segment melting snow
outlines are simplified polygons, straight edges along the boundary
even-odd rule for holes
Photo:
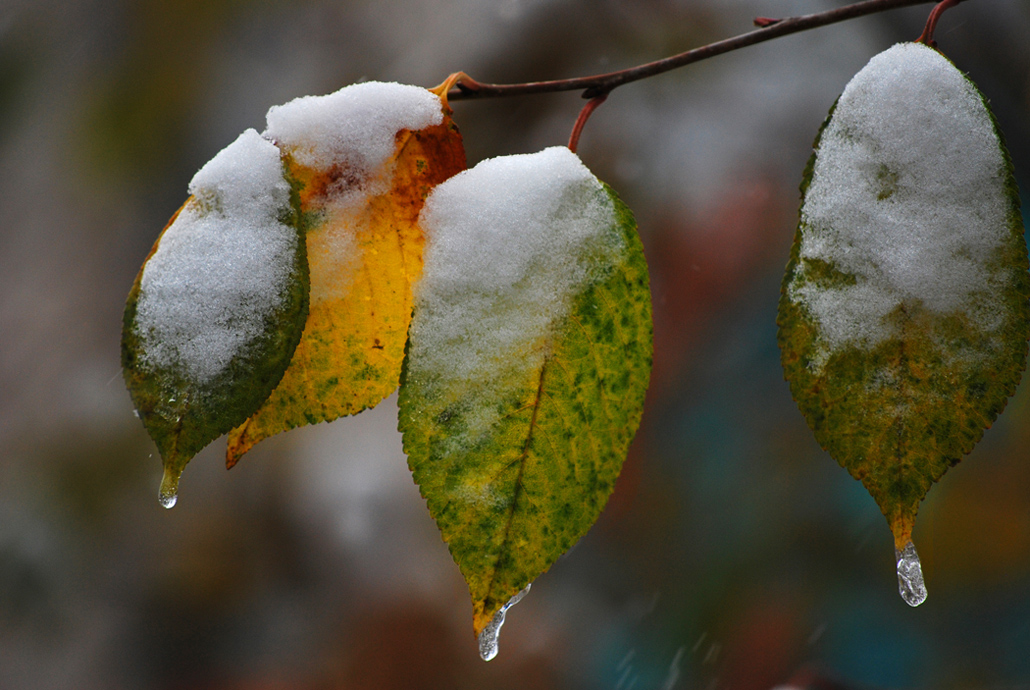
[[[268,110],[266,136],[290,152],[298,163],[338,178],[324,198],[318,200],[332,216],[308,233],[307,242],[312,271],[310,300],[313,307],[326,300],[339,299],[349,293],[360,256],[354,228],[361,226],[369,195],[387,192],[392,166],[386,165],[394,151],[397,133],[405,129],[415,131],[443,122],[442,103],[436,95],[422,88],[394,83],[368,82],[349,86],[329,95],[303,97]]]
[[[272,107],[267,114],[267,127],[264,136],[289,149],[298,162],[309,167],[325,169],[338,164],[360,176],[372,175],[393,153],[396,134],[403,129],[418,130],[443,122],[442,104],[438,97],[424,88],[394,83],[367,82],[348,86],[330,95],[301,97],[282,105]]]
[[[886,316],[902,304],[920,306],[940,314],[965,312],[976,326],[990,331],[998,319],[986,295],[999,288],[992,284],[989,262],[1008,231],[1002,152],[989,115],[975,87],[941,54],[919,43],[898,44],[873,58],[847,85],[817,149],[812,179],[801,212],[801,259],[822,260],[856,279],[853,285],[829,287],[805,280],[804,268],[791,288],[790,297],[803,303],[818,322],[826,345],[832,349],[846,344],[873,346],[895,334]]]
[[[489,159],[437,186],[429,196],[420,219],[427,235],[423,278],[416,288],[416,308],[410,331],[409,377],[424,381],[443,376],[449,386],[483,386],[496,389],[541,361],[551,329],[567,312],[575,296],[601,271],[607,270],[623,241],[616,226],[613,204],[595,176],[566,147],[555,147],[531,154]]]
[[[283,177],[279,149],[250,128],[198,171],[188,187],[193,196],[161,238],[157,250],[144,267],[137,306],[136,321],[144,364],[160,368],[181,368],[186,376],[202,386],[218,376],[238,353],[266,329],[266,320],[283,306],[293,272],[297,239],[296,231],[278,220],[289,213],[289,185]]]

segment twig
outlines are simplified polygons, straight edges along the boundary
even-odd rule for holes
[[[448,95],[450,100],[456,100],[568,91],[584,90],[582,96],[590,99],[609,92],[621,85],[650,77],[693,63],[783,36],[889,10],[932,2],[934,0],[867,0],[828,11],[773,21],[768,18],[758,18],[766,27],[700,47],[666,58],[627,69],[603,74],[576,78],[515,84],[492,84],[479,82],[467,77],[462,77]]]
[[[936,47],[936,43],[933,38],[937,23],[944,11],[959,4],[962,0],[941,0],[931,11],[928,17],[927,22],[922,33],[916,42],[922,43],[930,47]]]
[[[575,123],[569,139],[568,147],[572,153],[576,153],[580,136],[583,128],[593,111],[607,99],[606,93],[594,97],[584,105]]]

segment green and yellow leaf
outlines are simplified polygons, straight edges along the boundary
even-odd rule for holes
[[[1030,323],[1028,264],[1018,197],[1011,163],[992,116],[977,88],[936,51],[919,44],[901,44],[878,56],[850,82],[821,129],[803,181],[800,220],[783,284],[778,319],[782,362],[792,393],[821,446],[869,490],[888,520],[899,554],[909,545],[918,507],[932,484],[974,447],[1016,388],[1024,367]]]
[[[191,196],[163,230],[140,271],[129,294],[123,322],[122,359],[124,377],[138,414],[158,447],[165,469],[160,498],[167,507],[174,505],[179,477],[188,461],[208,443],[246,419],[264,401],[280,379],[297,344],[307,312],[308,277],[304,238],[297,216],[298,201],[275,146],[250,129],[197,173],[190,185]]]
[[[399,425],[415,479],[469,587],[477,636],[503,607],[589,530],[608,500],[639,422],[650,373],[652,336],[647,266],[630,211],[567,150],[563,148],[487,161],[436,188],[422,216],[428,237],[425,277],[418,288],[401,388]]]

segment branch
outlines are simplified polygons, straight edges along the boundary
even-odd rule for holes
[[[583,90],[583,97],[591,99],[609,93],[618,86],[657,75],[696,62],[783,36],[889,10],[933,2],[935,0],[866,0],[854,4],[823,12],[777,20],[759,17],[755,22],[763,28],[700,47],[666,58],[627,69],[603,74],[568,79],[511,84],[491,84],[478,82],[464,75],[457,81],[457,87],[448,92],[449,100],[457,100],[555,92]]]

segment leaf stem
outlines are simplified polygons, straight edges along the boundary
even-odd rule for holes
[[[576,153],[581,132],[591,114],[607,99],[607,93],[603,93],[593,98],[584,105],[575,123],[570,136],[568,147],[572,153]]]
[[[589,99],[608,93],[619,86],[650,77],[726,53],[787,35],[889,10],[928,3],[933,0],[866,0],[824,12],[775,20],[763,17],[755,20],[762,28],[696,48],[662,59],[619,71],[583,77],[512,84],[494,84],[478,82],[464,75],[459,78],[454,89],[448,93],[449,100],[461,100],[542,93],[583,90],[583,97]],[[962,0],[945,0],[941,5],[951,2],[957,3]]]
[[[450,91],[461,81],[474,82],[473,80],[462,72],[455,72],[450,75],[439,85],[428,90],[438,96],[442,101],[446,108],[448,105],[448,99]]]
[[[938,21],[943,12],[958,4],[964,0],[942,0],[931,10],[922,34],[917,38],[915,42],[922,43],[930,47],[935,48],[936,44],[933,37]]]

